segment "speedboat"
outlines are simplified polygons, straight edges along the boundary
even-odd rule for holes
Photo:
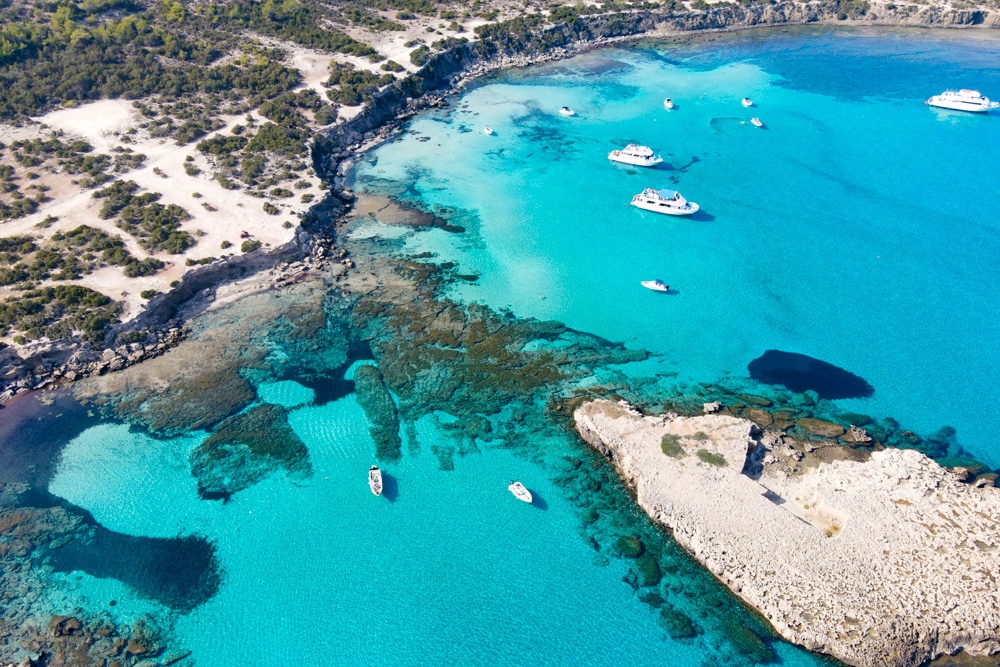
[[[613,161],[636,166],[647,167],[652,167],[663,162],[662,158],[654,154],[652,150],[648,147],[629,144],[624,149],[611,151],[608,155],[608,159]]]
[[[741,103],[744,108],[748,108],[752,106],[753,104],[752,100],[748,97],[744,97],[741,101]]]
[[[369,470],[368,479],[369,485],[373,494],[376,496],[380,496],[383,489],[383,484],[381,472],[377,465],[373,465]]]
[[[493,134],[493,130],[491,127],[487,126],[483,128],[483,133],[488,136],[489,136]]]
[[[679,192],[672,190],[659,190],[648,188],[641,193],[634,196],[631,201],[631,206],[654,212],[677,216],[693,214],[699,210],[699,204],[692,202],[688,202]]]
[[[991,101],[975,90],[963,89],[957,91],[948,90],[925,101],[925,105],[961,111],[982,113],[1000,107],[1000,102]]]
[[[559,109],[559,114],[566,117],[570,117],[575,115],[575,111],[568,107],[564,106]]]
[[[663,102],[663,105],[665,109],[670,110],[674,108],[674,104],[671,98],[665,98]]]
[[[664,284],[662,280],[656,279],[654,280],[642,281],[641,284],[644,287],[653,291],[662,292],[669,292],[669,285]]]
[[[754,117],[750,119],[751,124],[758,128],[762,128],[764,124],[763,123],[759,118],[755,117]]]
[[[533,499],[531,494],[523,484],[518,481],[512,481],[508,488],[508,489],[517,499],[527,503],[531,503]]]

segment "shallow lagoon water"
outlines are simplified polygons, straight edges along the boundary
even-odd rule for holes
[[[320,407],[304,406],[291,414],[290,422],[309,448],[314,478],[295,484],[280,475],[235,495],[228,504],[198,500],[196,484],[183,463],[198,438],[159,440],[112,425],[91,428],[67,445],[50,491],[90,511],[106,527],[133,535],[162,536],[197,533],[215,542],[224,580],[217,595],[177,621],[176,633],[198,664],[247,664],[262,659],[308,665],[395,664],[664,664],[663,651],[670,651],[672,664],[698,664],[698,648],[667,641],[653,611],[637,602],[620,579],[626,568],[622,562],[594,568],[592,551],[576,533],[577,514],[537,466],[499,449],[464,459],[453,471],[442,473],[432,455],[407,456],[397,465],[387,465],[386,497],[374,498],[362,473],[372,460],[366,420],[353,396]],[[155,604],[132,599],[116,581],[81,575],[56,577],[64,586],[55,597],[92,609],[103,609],[122,618],[157,609]],[[505,489],[510,477],[520,478],[540,500],[534,506],[517,502]],[[422,442],[433,443],[434,419],[420,425]]]
[[[974,341],[992,339],[997,324],[981,315],[998,305],[987,280],[997,247],[992,185],[982,163],[999,134],[996,118],[973,118],[933,112],[918,104],[924,88],[945,88],[960,71],[988,94],[1000,79],[983,54],[996,56],[995,41],[968,46],[936,35],[880,36],[809,32],[760,40],[752,35],[666,49],[604,50],[550,66],[504,75],[461,96],[452,112],[421,116],[402,140],[380,148],[359,172],[360,187],[399,193],[420,206],[458,208],[463,235],[362,224],[356,240],[383,234],[415,252],[430,250],[480,276],[475,283],[451,289],[456,297],[547,318],[658,353],[630,372],[676,374],[678,383],[746,375],[746,365],[769,349],[807,354],[857,373],[876,388],[873,398],[841,402],[929,429],[953,423],[966,447],[996,462],[978,417],[995,397],[996,352]],[[705,633],[696,639],[670,640],[655,611],[622,582],[632,563],[597,551],[571,496],[579,491],[557,479],[551,460],[584,455],[569,433],[518,432],[537,452],[482,442],[445,471],[430,450],[447,439],[448,414],[429,415],[404,434],[403,457],[386,467],[386,494],[376,500],[364,484],[374,449],[365,416],[353,394],[323,401],[320,391],[284,377],[257,383],[258,399],[287,408],[289,424],[308,449],[312,476],[275,474],[222,502],[201,500],[187,457],[208,434],[198,431],[158,438],[115,421],[88,427],[66,442],[47,487],[52,494],[87,511],[107,529],[140,537],[200,536],[214,545],[220,580],[215,596],[191,610],[171,610],[114,580],[79,572],[53,573],[47,595],[53,613],[105,611],[124,623],[145,612],[172,621],[173,635],[195,665],[247,664],[264,660],[309,665],[397,664],[630,665],[732,664],[732,650],[754,651],[753,642],[718,633],[739,605],[722,604],[707,576],[680,568],[659,589]],[[625,204],[645,185],[677,187],[706,210],[697,220],[673,220],[635,211]],[[606,151],[625,141],[646,142],[663,152],[671,168],[649,173],[608,165]],[[819,665],[821,659],[774,640],[781,665]],[[521,479],[540,500],[534,505],[519,504],[505,489],[511,478]],[[649,530],[645,517],[629,504],[614,530]],[[662,276],[677,292],[664,297],[638,288],[638,280]],[[835,64],[865,83],[852,87],[833,75]],[[955,149],[974,158],[934,169]],[[566,103],[580,114],[567,120],[554,112]],[[760,115],[769,129],[756,131],[745,120]],[[759,103],[752,113],[738,105],[745,94]],[[678,104],[669,115],[659,104],[669,94]],[[492,138],[477,131],[486,123],[498,131]]]
[[[999,398],[1000,355],[992,344],[1000,331],[995,265],[1000,254],[994,164],[1000,139],[1000,118],[925,108],[921,100],[948,87],[974,87],[1000,97],[999,41],[940,32],[884,33],[822,29],[783,34],[727,36],[708,43],[643,49],[607,49],[527,71],[504,74],[456,98],[453,110],[424,116],[410,124],[408,135],[375,151],[376,163],[362,163],[357,186],[379,192],[406,187],[404,196],[425,206],[460,209],[477,221],[478,243],[434,229],[412,239],[410,249],[437,253],[480,279],[453,291],[459,298],[512,309],[516,315],[557,319],[573,327],[659,353],[660,372],[677,373],[679,381],[712,382],[723,376],[747,377],[747,364],[770,348],[813,356],[861,376],[876,389],[869,399],[839,402],[843,409],[894,417],[923,434],[953,425],[963,446],[996,467],[1000,453],[988,429]],[[632,195],[647,187],[676,189],[703,209],[690,219],[660,216],[627,206]],[[609,163],[607,152],[628,142],[646,143],[665,158],[665,168],[648,170]],[[675,290],[669,295],[648,292],[638,282],[660,277]],[[572,119],[557,115],[562,104],[578,112]],[[749,117],[760,116],[766,129],[755,129]],[[669,112],[661,104],[668,95],[677,105]],[[739,105],[745,95],[756,103],[750,110]],[[478,131],[486,124],[497,132],[490,138]]]

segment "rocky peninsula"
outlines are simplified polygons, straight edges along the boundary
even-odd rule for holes
[[[600,400],[584,403],[574,414],[578,434],[612,462],[645,511],[746,603],[758,610],[785,639],[858,666],[915,666],[948,654],[989,655],[1000,652],[1000,595],[995,574],[1000,563],[1000,489],[963,482],[962,478],[914,450],[886,449],[872,452],[865,461],[843,460],[812,464],[777,431],[764,430],[749,420],[714,414],[690,417],[646,416],[624,402]]]

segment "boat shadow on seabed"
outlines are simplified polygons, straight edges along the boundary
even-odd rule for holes
[[[531,494],[532,500],[530,504],[532,506],[543,511],[548,509],[548,505],[546,501],[536,491],[532,489],[527,489]]]
[[[398,479],[383,470],[382,473],[382,482],[383,486],[382,495],[386,500],[392,503],[398,499],[399,493]]]

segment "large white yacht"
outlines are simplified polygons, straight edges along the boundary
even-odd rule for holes
[[[623,149],[610,151],[608,159],[614,161],[635,166],[652,167],[663,162],[661,157],[655,155],[653,151],[649,147],[630,144]]]
[[[985,112],[1000,107],[1000,102],[991,101],[975,90],[962,89],[958,91],[949,90],[929,98],[925,103],[930,106],[970,112]]]
[[[631,201],[632,206],[653,212],[676,216],[693,214],[699,210],[699,204],[692,202],[688,202],[679,192],[672,190],[659,190],[648,188],[641,193],[634,196]]]

